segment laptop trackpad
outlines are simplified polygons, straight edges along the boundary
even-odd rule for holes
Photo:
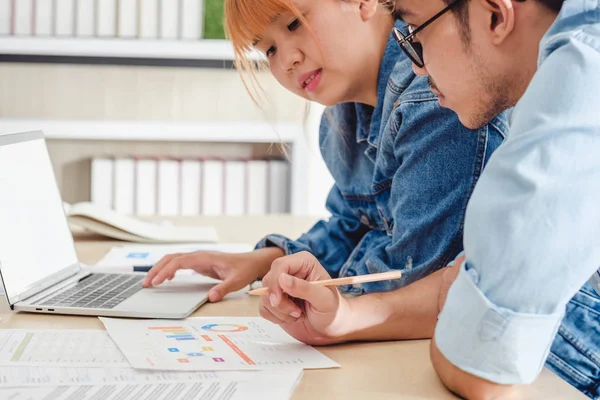
[[[157,314],[169,314],[186,312],[191,308],[206,301],[209,291],[218,281],[208,278],[200,276],[182,276],[181,278],[177,277],[171,281],[154,288],[143,289],[130,298],[124,301],[114,308],[115,311],[151,311]]]

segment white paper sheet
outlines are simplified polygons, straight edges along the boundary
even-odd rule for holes
[[[41,330],[11,329],[9,330],[0,330],[0,365],[9,366],[22,365],[26,366],[73,367],[130,367],[128,361],[105,330]]]
[[[313,348],[296,340],[283,331],[280,327],[258,317],[200,317],[177,321],[169,320],[128,320],[108,318],[100,318],[107,330],[134,368],[191,371],[214,370],[254,370],[279,369],[288,367],[308,369],[340,367],[339,365]]]
[[[36,386],[69,386],[92,385],[105,385],[135,383],[186,382],[233,377],[237,374],[252,374],[257,373],[252,371],[236,372],[198,372],[166,371],[137,370],[130,367],[111,368],[89,367],[45,367],[23,366],[0,366],[0,388]]]
[[[135,384],[129,383],[110,385],[58,386],[42,387],[14,388],[0,388],[0,398],[14,400],[98,400],[135,400],[152,398],[154,400],[275,400],[288,399],[291,395],[301,376],[302,370],[297,369],[277,372],[260,372],[240,373],[228,377],[192,382],[147,383]]]
[[[253,249],[251,245],[230,243],[231,244],[192,244],[170,245],[133,245],[113,247],[94,267],[121,269],[131,272],[132,266],[145,265],[153,265],[166,255],[176,253],[185,253],[202,250],[205,251],[214,251],[232,253],[239,253],[251,251]]]

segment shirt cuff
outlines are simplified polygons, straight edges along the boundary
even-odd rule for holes
[[[439,317],[435,332],[436,344],[444,356],[455,366],[468,373],[499,384],[528,384],[534,381],[542,369],[562,319],[564,312],[549,314],[532,314],[520,313],[495,305],[477,287],[478,275],[476,270],[468,267],[468,263],[461,268],[456,280],[450,288],[445,305]]]
[[[274,235],[269,235],[264,238],[256,244],[255,249],[258,249],[272,247],[278,247],[284,251],[286,255],[291,255],[303,251],[310,251],[309,247],[299,242],[290,239],[284,236],[280,235],[272,234]]]

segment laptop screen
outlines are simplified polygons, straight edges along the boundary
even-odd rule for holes
[[[56,182],[48,152],[42,133],[32,133],[0,136],[0,270],[9,302],[15,296],[22,294],[61,270],[78,263],[70,230],[64,214],[61,197]]]

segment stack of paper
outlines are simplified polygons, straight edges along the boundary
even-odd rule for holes
[[[295,340],[278,327],[260,318],[207,317],[182,320],[133,320],[101,318],[108,331],[94,330],[0,330],[0,399],[47,399],[60,400],[75,399],[130,400],[151,397],[157,400],[228,400],[247,399],[276,400],[289,398],[302,375],[303,369],[340,367],[340,366],[314,349]]]
[[[76,382],[61,386],[55,384],[27,385],[16,387],[8,387],[4,384],[0,385],[0,395],[3,399],[20,400],[50,399],[55,400],[94,400],[98,399],[107,400],[134,400],[150,398],[157,400],[260,400],[276,400],[289,398],[301,375],[302,370],[278,372],[270,374],[262,372],[248,374],[244,373],[221,373],[205,377],[201,376],[185,380],[171,379],[160,383],[143,381],[139,382],[126,382],[83,384]],[[31,369],[22,373],[24,375],[29,373]]]

